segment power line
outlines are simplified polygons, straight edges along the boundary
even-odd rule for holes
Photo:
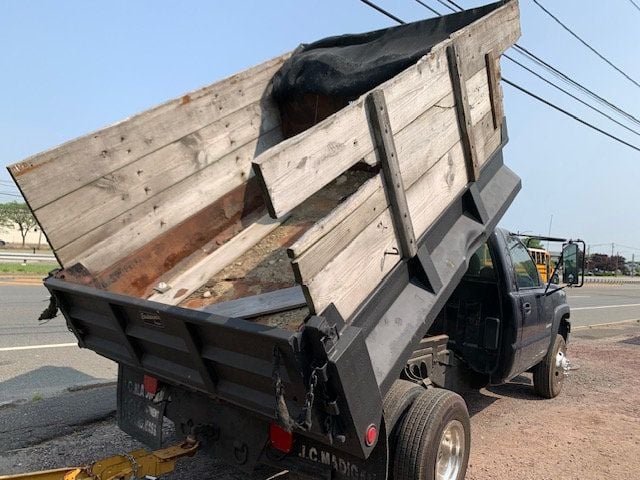
[[[437,0],[439,3],[453,12],[456,12],[456,10],[442,0]],[[440,15],[442,15],[441,13]]]
[[[545,99],[512,82],[502,76],[503,81],[513,87],[552,108],[568,116],[578,122],[602,134],[639,152],[640,152],[640,148],[623,140],[620,138],[611,134],[567,111]]]
[[[21,195],[15,193],[5,192],[0,192],[0,195],[8,196],[12,197],[21,198]]]
[[[405,22],[396,16],[387,11],[369,0],[359,0],[363,3],[364,3],[370,7],[392,19],[400,24],[404,24],[407,22]]]
[[[560,107],[520,86],[504,77],[501,80],[527,95],[568,116],[574,120],[610,138],[639,152],[640,152],[640,148],[604,130],[603,130]],[[362,2],[373,8],[401,24],[405,23],[404,21],[387,11],[376,5],[369,0],[359,0]]]
[[[541,4],[537,0],[533,0],[534,3],[556,22],[569,33],[586,47],[590,50],[605,62],[621,74],[631,82],[640,88],[640,83],[639,83],[625,72],[614,64],[598,51],[587,42],[579,36],[572,30]]]
[[[587,95],[603,106],[608,108],[632,122],[640,126],[640,120],[620,107],[603,97],[569,76],[535,54],[528,49],[516,43],[513,47],[520,54],[529,60],[534,62],[548,71],[553,75]],[[418,0],[416,1],[430,10],[435,12],[435,10],[427,6],[422,2]],[[451,10],[454,11],[450,6],[444,4],[442,0],[437,0]],[[511,57],[505,54],[506,57],[513,61]],[[463,8],[454,3],[459,9]],[[436,13],[442,15],[441,13],[436,11]]]
[[[636,124],[640,125],[640,120],[620,107],[594,92],[585,86],[573,79],[526,48],[516,43],[513,48],[520,54],[533,61],[547,70],[555,76],[585,93],[604,106],[606,106],[614,110]]]
[[[640,11],[640,6],[633,0],[629,0],[630,3],[639,11]]]
[[[507,59],[519,66],[538,78],[582,104],[599,113],[606,118],[636,135],[640,136],[640,132],[637,131],[618,121],[594,106],[574,95],[568,91],[554,83],[518,61],[506,54],[504,55]]]
[[[439,12],[428,5],[424,3],[420,0],[415,0],[417,3],[421,5],[425,8],[429,10],[433,13],[440,16],[442,15]]]

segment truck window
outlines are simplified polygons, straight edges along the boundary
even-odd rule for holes
[[[530,288],[539,287],[541,283],[538,270],[532,260],[531,256],[528,251],[517,238],[508,235],[507,241],[512,262],[516,277],[516,281],[518,288]]]
[[[465,278],[491,280],[495,279],[495,276],[493,263],[488,245],[485,243],[474,253],[470,259],[469,266],[465,274]]]

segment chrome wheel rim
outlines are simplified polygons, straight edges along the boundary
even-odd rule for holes
[[[461,470],[466,447],[465,442],[465,433],[464,428],[461,422],[457,420],[451,420],[445,427],[442,433],[436,458],[435,473],[436,480],[456,480]]]
[[[555,364],[554,375],[560,383],[568,373],[570,369],[570,365],[569,361],[566,356],[565,352],[563,350],[559,350],[556,355]]]

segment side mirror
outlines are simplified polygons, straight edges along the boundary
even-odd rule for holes
[[[570,286],[582,286],[584,279],[584,253],[580,249],[578,243],[571,242],[563,246],[562,255],[562,282]]]

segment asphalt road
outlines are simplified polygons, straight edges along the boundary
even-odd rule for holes
[[[45,323],[38,322],[37,318],[47,304],[48,296],[46,289],[40,285],[15,285],[0,281],[0,405],[12,402],[52,396],[71,387],[90,385],[115,381],[117,368],[114,363],[87,350],[79,349],[72,334],[67,330],[63,317],[59,316]],[[640,319],[640,285],[591,285],[578,289],[568,289],[567,294],[572,310],[572,323],[575,331],[594,325]]]
[[[2,282],[0,286],[0,405],[18,401],[35,399],[54,395],[71,387],[82,386],[115,381],[117,368],[115,363],[103,358],[88,350],[82,350],[77,347],[75,337],[68,331],[63,317],[59,316],[45,323],[37,320],[48,301],[48,293],[42,285],[12,285]]]
[[[573,328],[584,328],[594,325],[640,320],[640,285],[591,285],[575,289],[567,289],[568,301],[571,307],[571,320]]]

